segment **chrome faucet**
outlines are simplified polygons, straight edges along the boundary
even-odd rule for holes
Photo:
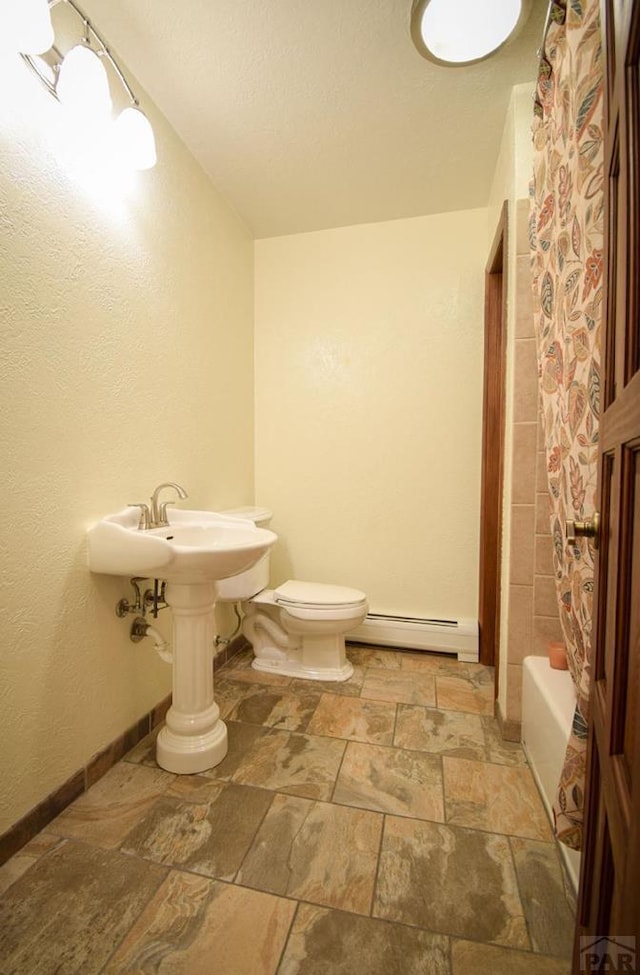
[[[176,503],[172,501],[159,502],[159,496],[163,489],[168,488],[172,488],[177,492],[179,499],[186,499],[188,496],[187,492],[178,484],[174,482],[164,482],[155,489],[151,498],[151,502],[149,512],[149,528],[161,527],[168,525],[167,510],[167,505]]]

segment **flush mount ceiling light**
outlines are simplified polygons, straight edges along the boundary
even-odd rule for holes
[[[120,160],[133,169],[148,169],[155,165],[157,159],[153,131],[119,65],[100,34],[73,0],[0,0],[0,35],[9,40],[0,42],[4,51],[9,47],[18,52],[51,94],[74,114],[87,132],[95,132],[97,125],[109,131],[111,143]],[[69,8],[82,23],[81,39],[64,54],[56,47],[51,13],[57,6]],[[116,83],[120,100],[128,103],[113,122],[112,117],[112,80]]]
[[[421,55],[439,64],[453,66],[469,65],[485,59],[502,47],[523,24],[529,11],[529,0],[414,0],[411,15],[411,32],[414,43]]]

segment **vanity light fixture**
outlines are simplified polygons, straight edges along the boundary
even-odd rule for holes
[[[55,86],[55,94],[64,105],[81,116],[85,113],[97,119],[107,121],[111,113],[112,103],[107,73],[98,55],[84,42],[73,47],[64,58],[60,65]]]
[[[54,34],[49,9],[48,0],[5,0],[0,6],[0,49],[4,52],[19,51],[32,55],[42,54],[50,49],[54,41]]]
[[[460,66],[472,64],[485,59],[497,52],[525,21],[529,12],[530,0],[414,0],[411,13],[411,34],[416,47],[422,56],[441,65]]]
[[[74,0],[0,0],[5,7],[12,10],[9,20],[11,42],[50,93],[79,118],[79,124],[94,129],[96,125],[108,128],[111,144],[121,160],[131,169],[148,169],[153,167],[157,160],[153,130],[114,56],[99,33]],[[69,7],[83,24],[82,38],[64,54],[56,47],[51,14],[57,5]],[[113,121],[111,83],[104,64],[109,65],[123,90],[120,99],[125,98],[129,103]]]

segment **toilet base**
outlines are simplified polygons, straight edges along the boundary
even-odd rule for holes
[[[353,674],[353,666],[348,660],[342,667],[315,667],[305,666],[301,661],[288,658],[277,659],[261,658],[255,657],[252,663],[252,668],[259,671],[297,678],[320,681],[339,682],[348,680]]]
[[[250,602],[246,605],[242,631],[252,645],[254,653],[253,669],[262,672],[315,681],[344,682],[353,675],[353,667],[346,657],[345,642],[345,633],[360,622],[366,609],[352,617],[324,619],[316,615],[311,618],[293,616],[271,599],[263,599],[259,602]]]

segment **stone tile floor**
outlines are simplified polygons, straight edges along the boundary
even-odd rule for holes
[[[4,975],[120,975],[127,972],[169,975],[507,975],[569,975],[573,916],[551,830],[520,746],[502,741],[493,716],[493,671],[448,657],[353,646],[347,649],[356,671],[349,682],[320,684],[254,672],[249,653],[240,654],[216,677],[216,695],[229,730],[229,754],[218,767],[197,776],[175,776],[156,767],[153,735],[142,742],[0,870],[0,972]]]

